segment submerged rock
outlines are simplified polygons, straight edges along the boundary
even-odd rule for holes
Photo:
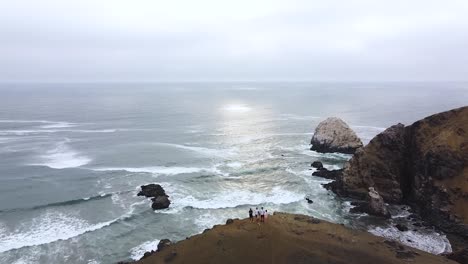
[[[402,224],[396,224],[395,226],[399,231],[404,232],[409,230],[407,226]]]
[[[363,146],[362,142],[357,136],[353,130],[342,120],[338,118],[334,117],[330,117],[323,121],[316,127],[315,132],[311,140],[312,145],[311,150],[324,153],[335,152],[350,154],[354,153],[357,149]]]
[[[137,194],[138,196],[153,197],[151,200],[152,200],[152,208],[155,210],[168,208],[170,204],[170,200],[168,199],[169,195],[166,195],[165,190],[158,184],[147,184],[149,185],[145,185],[141,186],[141,191]]]

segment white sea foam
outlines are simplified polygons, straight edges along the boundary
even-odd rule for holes
[[[94,130],[74,129],[35,129],[37,130],[31,129],[24,129],[20,130],[0,130],[0,135],[7,136],[11,135],[16,136],[37,135],[35,134],[57,133],[65,132],[76,133],[113,133],[119,131],[119,129],[98,129]]]
[[[160,240],[152,240],[154,241],[149,241],[145,242],[138,246],[131,249],[130,252],[131,255],[130,255],[133,260],[138,260],[142,258],[145,252],[156,250]]]
[[[20,228],[15,229],[13,232],[9,233],[4,230],[0,233],[0,253],[29,246],[34,246],[51,243],[60,240],[65,240],[85,234],[85,233],[95,231],[110,225],[120,220],[126,219],[132,216],[135,209],[138,205],[146,204],[146,200],[130,204],[128,212],[117,218],[108,221],[92,224],[83,219],[81,219],[58,212],[47,212],[44,214],[33,219],[29,224],[23,223]]]
[[[302,200],[306,194],[289,191],[276,186],[269,191],[265,192],[260,192],[245,190],[237,190],[227,189],[202,198],[196,198],[193,196],[186,193],[176,192],[177,187],[172,186],[168,186],[169,192],[172,193],[171,199],[175,207],[190,207],[202,209],[209,209],[232,208],[242,205],[255,205],[271,203],[272,204],[288,204]]]
[[[205,156],[231,157],[238,154],[238,152],[237,148],[225,149],[217,149],[202,147],[194,146],[190,146],[178,144],[168,143],[154,143],[154,145],[167,146],[190,151],[198,153]]]
[[[383,227],[374,227],[368,230],[372,234],[401,242],[403,244],[434,254],[450,253],[452,250],[449,240],[443,235],[436,232],[422,231],[407,231],[403,232],[399,231],[396,227],[390,226],[392,227],[381,228]]]
[[[83,220],[60,213],[54,212],[56,213],[49,213],[33,219],[28,227],[21,226],[28,229],[25,231],[16,230],[12,233],[5,233],[4,231],[0,237],[0,253],[3,252],[28,246],[33,246],[50,243],[59,240],[64,240],[92,231],[96,230],[109,225],[117,220],[115,220],[94,224],[90,224]]]
[[[240,162],[230,162],[225,165],[231,168],[239,168],[243,166],[244,164]]]
[[[57,121],[41,120],[24,120],[6,119],[2,119],[1,121],[0,119],[0,123],[50,123],[57,123]]]
[[[68,132],[85,133],[114,133],[120,131],[126,131],[128,130],[120,129],[97,129],[93,130],[87,129],[89,130],[79,129],[75,129],[71,130],[61,130],[56,132]]]
[[[99,171],[124,171],[136,173],[151,173],[157,175],[172,175],[203,172],[218,173],[216,174],[222,173],[215,167],[208,168],[198,167],[176,167],[154,166],[148,167],[118,167],[100,168],[96,168],[92,170]]]
[[[67,139],[65,141],[58,143],[56,147],[53,149],[40,156],[41,162],[30,165],[40,165],[47,166],[51,168],[58,169],[78,167],[88,164],[92,160],[87,157],[72,149],[68,144],[71,140]]]
[[[47,125],[43,125],[40,127],[46,129],[55,128],[68,128],[77,126],[79,125],[75,123],[65,122],[54,122],[56,123],[45,124]]]
[[[409,206],[400,206],[396,208],[398,208],[398,211],[395,213],[392,212],[392,214],[391,218],[395,219],[396,218],[406,218],[410,216],[411,215],[410,208]]]

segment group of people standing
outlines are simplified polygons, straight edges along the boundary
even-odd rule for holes
[[[268,217],[268,211],[261,207],[261,209],[258,209],[258,206],[255,210],[255,211],[250,208],[249,213],[249,218],[253,223],[254,219],[256,222],[265,222],[265,221]]]

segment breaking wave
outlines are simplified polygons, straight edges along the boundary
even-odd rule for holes
[[[87,164],[92,160],[88,157],[83,155],[77,151],[71,148],[68,144],[71,140],[67,139],[57,144],[55,148],[51,150],[40,156],[41,162],[37,163],[29,164],[34,165],[46,166],[55,169],[59,169],[79,167]]]

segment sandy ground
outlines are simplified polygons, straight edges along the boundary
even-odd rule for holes
[[[401,245],[395,242],[391,242],[363,231],[353,230],[340,225],[329,223],[306,216],[278,213],[269,217],[265,224],[252,223],[248,219],[236,220],[231,224],[216,226],[213,229],[179,242],[137,262],[142,264],[159,263],[234,263],[259,263],[330,264],[334,263],[351,264],[422,263],[427,264],[456,263],[443,257],[434,255]]]

